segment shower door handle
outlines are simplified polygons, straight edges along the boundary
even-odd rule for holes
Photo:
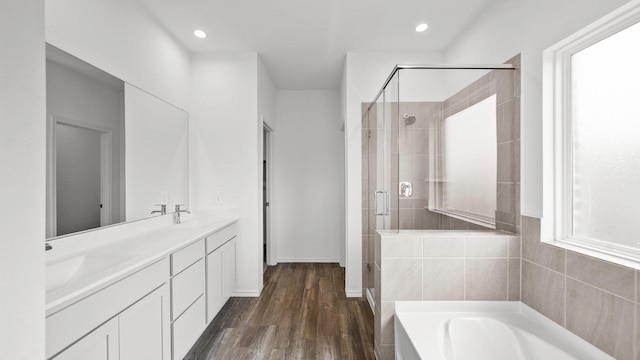
[[[375,191],[375,215],[380,216],[389,215],[389,193],[386,191]],[[379,198],[382,197],[382,201],[383,205],[381,210],[379,204]]]

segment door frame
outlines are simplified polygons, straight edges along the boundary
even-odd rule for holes
[[[269,203],[269,207],[263,205],[263,215],[266,210],[266,223],[262,225],[266,227],[267,259],[267,265],[272,266],[277,265],[277,242],[275,236],[275,216],[273,200],[275,198],[274,193],[274,164],[273,154],[274,142],[274,130],[269,126],[267,117],[262,113],[263,135],[263,145],[261,150],[263,154],[262,161],[266,160],[266,170],[267,174],[266,179],[266,202]]]
[[[56,128],[57,124],[99,132],[100,134],[100,201],[102,205],[100,212],[100,226],[110,225],[112,222],[112,192],[113,194],[112,174],[113,132],[108,128],[82,121],[51,114],[47,116],[47,161],[46,172],[47,176],[46,193],[46,238],[56,237],[57,231],[57,197],[56,192],[57,186],[56,182],[57,172],[57,154],[56,147],[57,143]]]

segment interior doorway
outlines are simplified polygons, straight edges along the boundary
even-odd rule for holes
[[[111,182],[112,164],[111,158],[112,148],[112,132],[94,125],[50,115],[48,131],[49,155],[48,159],[47,220],[47,237],[59,236],[112,224],[111,201],[112,186]]]
[[[274,235],[275,231],[274,223],[273,184],[274,175],[273,142],[273,130],[267,123],[267,118],[262,114],[262,123],[263,125],[262,138],[262,204],[262,262],[264,267],[278,265],[276,240]]]
[[[270,183],[269,178],[271,174],[270,168],[271,164],[270,154],[271,136],[271,130],[267,124],[263,122],[262,141],[262,225],[262,261],[263,269],[266,269],[268,264],[269,264],[271,248],[269,238],[270,226],[269,222],[271,218],[270,210],[271,204],[269,203],[270,197]]]

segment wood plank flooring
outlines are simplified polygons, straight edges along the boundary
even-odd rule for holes
[[[300,359],[339,359],[374,360],[373,349],[373,316],[365,298],[346,298],[344,291],[344,270],[337,264],[282,264],[266,269],[263,292],[259,298],[231,298],[223,308],[185,358],[186,360],[241,359],[289,360]]]

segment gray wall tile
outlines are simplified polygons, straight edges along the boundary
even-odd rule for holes
[[[508,245],[508,257],[511,258],[520,258],[521,256],[521,238],[522,237],[518,236],[507,237]]]
[[[423,236],[423,250],[424,248],[423,257],[465,257],[465,237],[447,236]]]
[[[513,98],[515,94],[514,87],[514,75],[513,71],[503,70],[505,71],[495,71],[491,72],[496,84],[497,103],[500,104]]]
[[[512,183],[514,180],[514,141],[509,141],[507,142],[499,143],[497,146],[497,182],[508,183]]]
[[[565,251],[566,250],[540,243],[540,219],[528,217],[522,217],[522,258],[551,269],[555,271],[564,273],[565,267]]]
[[[374,342],[377,347],[381,342],[381,326],[382,322],[378,319],[381,319],[381,312],[379,307],[379,303],[376,302],[376,304],[374,312],[374,317],[377,321],[374,321]]]
[[[618,359],[633,359],[634,329],[634,304],[621,298],[569,278],[567,282],[566,328]]]
[[[382,276],[381,287],[377,288],[381,293],[382,301],[419,300],[422,298],[422,259],[409,259],[399,258],[387,259],[383,258],[381,267],[382,271]]]
[[[423,264],[423,296],[422,300],[464,300],[465,278],[465,266],[464,259],[424,259]]]
[[[635,330],[636,328],[635,335],[635,347],[636,351],[635,358],[636,360],[640,360],[640,305],[636,305],[636,315],[635,320],[636,324]]]
[[[521,275],[521,259],[509,259],[508,262],[509,269],[508,270],[508,301],[518,301],[522,298],[520,297]]]
[[[567,254],[567,276],[590,284],[594,286],[611,292],[619,296],[626,298],[631,301],[635,301],[634,282],[635,284],[635,271],[629,268],[620,266],[570,251]]]
[[[514,115],[513,100],[510,100],[506,102],[497,106],[497,142],[501,143],[513,140]]]
[[[385,236],[381,243],[381,248],[383,259],[390,258],[421,258],[423,250],[423,241],[421,236]]]
[[[394,325],[395,301],[383,301],[381,305],[381,314],[380,312],[381,325],[380,344],[385,345],[394,344]]]
[[[379,356],[376,360],[394,360],[395,358],[395,347],[392,345],[381,345],[379,348]]]
[[[507,259],[465,259],[465,300],[507,300]]]
[[[496,236],[478,237],[475,236],[466,238],[466,257],[507,257],[508,253],[508,241],[507,237],[501,236]]]
[[[561,274],[524,260],[522,262],[522,290],[521,288],[522,301],[531,307],[557,323],[564,326],[565,284],[565,277]]]

